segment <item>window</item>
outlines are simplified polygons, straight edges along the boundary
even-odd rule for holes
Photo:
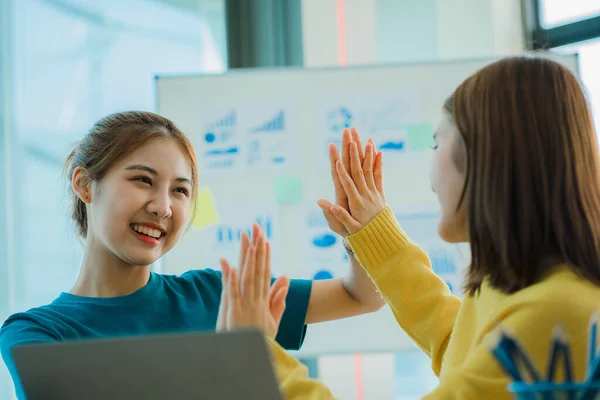
[[[595,123],[596,133],[600,136],[600,76],[597,71],[600,71],[600,38],[595,40],[587,42],[574,44],[557,49],[556,51],[572,53],[576,52],[579,56],[580,77],[589,99]]]
[[[595,16],[600,15],[600,2],[593,0],[540,0],[540,6],[541,22],[544,28],[549,28],[589,18]]]
[[[530,34],[528,48],[533,49],[545,48],[556,52],[579,53],[580,77],[589,99],[593,114],[597,133],[600,133],[600,81],[597,72],[600,67],[600,2],[589,0],[572,0],[568,1],[560,0],[522,0],[524,13],[525,29]]]

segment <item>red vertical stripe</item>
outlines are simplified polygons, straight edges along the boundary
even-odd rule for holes
[[[362,355],[358,354],[354,356],[355,366],[355,382],[356,400],[364,400],[365,396],[364,390],[363,373],[363,365],[362,361],[363,361]]]
[[[338,49],[339,63],[342,67],[347,65],[347,49],[346,36],[345,17],[344,0],[337,0],[337,11],[336,15],[338,31]]]

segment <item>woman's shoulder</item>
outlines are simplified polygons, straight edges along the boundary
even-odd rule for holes
[[[570,302],[576,299],[592,302],[596,308],[600,301],[600,287],[589,280],[576,273],[575,270],[567,265],[562,265],[557,267],[543,279],[539,282],[524,290],[522,293],[528,297],[535,297],[545,302]]]
[[[587,321],[592,314],[600,310],[600,287],[576,273],[573,269],[564,265],[556,268],[542,280],[509,296],[506,302],[508,308],[524,308],[533,310],[538,313],[540,309],[551,310],[552,315],[559,319],[581,319]]]
[[[53,310],[52,303],[44,306],[32,308],[26,311],[14,313],[5,320],[0,329],[0,344],[4,348],[16,341],[39,341],[58,340],[58,334],[53,327],[57,325],[59,319],[57,313]]]
[[[184,285],[186,284],[218,286],[220,291],[221,283],[221,272],[213,269],[208,268],[206,269],[189,270],[178,275],[170,274],[159,274],[164,280],[176,282]]]
[[[174,292],[183,295],[187,297],[191,295],[194,297],[198,295],[204,297],[210,295],[220,296],[222,288],[221,272],[213,269],[201,269],[197,270],[190,270],[178,275],[172,274],[157,274],[161,279],[166,290],[170,292]]]

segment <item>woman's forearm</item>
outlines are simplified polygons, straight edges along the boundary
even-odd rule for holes
[[[347,293],[356,301],[360,303],[365,313],[377,311],[386,303],[378,291],[374,283],[367,273],[356,258],[350,255],[350,270],[343,280],[343,286]]]

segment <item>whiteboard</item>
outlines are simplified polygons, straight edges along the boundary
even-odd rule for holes
[[[469,260],[468,248],[441,242],[436,233],[438,206],[430,187],[428,176],[432,151],[428,148],[429,140],[441,115],[441,104],[465,78],[493,60],[488,59],[417,64],[340,68],[306,69],[299,68],[240,70],[220,75],[157,77],[157,111],[175,122],[191,139],[199,160],[199,185],[210,189],[220,218],[218,222],[205,228],[187,232],[175,248],[163,257],[163,272],[178,274],[191,269],[218,268],[218,257],[225,257],[236,263],[240,232],[247,231],[255,220],[266,230],[272,244],[274,272],[296,278],[312,279],[342,276],[349,266],[339,239],[329,232],[315,201],[322,197],[334,201],[327,152],[327,143],[339,143],[343,126],[356,126],[364,138],[373,137],[378,148],[384,151],[385,188],[387,199],[410,237],[427,251],[436,271],[459,296],[462,273]],[[310,326],[301,355],[413,350],[414,344],[397,325],[388,307],[384,307],[381,311],[368,315]],[[550,55],[577,73],[577,56]]]

